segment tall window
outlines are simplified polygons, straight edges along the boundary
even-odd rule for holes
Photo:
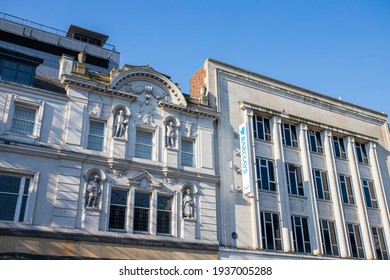
[[[322,145],[321,136],[320,132],[311,130],[308,131],[309,141],[309,147],[311,152],[321,153],[321,154],[323,153],[323,149]]]
[[[369,180],[362,179],[362,182],[364,194],[365,198],[366,206],[370,208],[378,208],[378,203],[374,187],[373,182]]]
[[[259,188],[265,190],[276,191],[275,170],[273,161],[261,158],[256,158],[257,177],[258,185]]]
[[[271,135],[270,124],[270,120],[267,118],[262,117],[260,116],[254,115],[253,120],[253,124],[254,138],[269,141],[271,141]]]
[[[15,105],[15,107],[12,121],[11,132],[28,135],[33,135],[36,116],[36,111],[38,111],[34,108],[29,107],[20,105]]]
[[[357,258],[364,258],[364,253],[363,246],[361,238],[360,227],[358,224],[355,224],[347,223],[347,228],[349,240],[350,250],[351,248],[352,257]]]
[[[20,84],[28,85],[32,85],[33,80],[35,73],[35,67],[18,62],[13,61],[4,59],[0,59],[0,79],[4,81],[12,82]]]
[[[321,220],[320,219],[320,224],[322,235],[322,242],[324,253],[327,255],[334,256],[338,256],[339,254],[337,242],[335,226],[333,221]]]
[[[110,206],[109,221],[109,229],[116,230],[125,230],[126,220],[126,213],[128,192],[124,190],[112,189],[111,194]]]
[[[335,155],[335,157],[339,158],[346,159],[346,155],[344,143],[343,138],[338,137],[334,136],[333,137],[333,143]]]
[[[149,228],[149,222],[150,198],[150,194],[137,192],[135,193],[134,210],[134,223],[133,230],[136,231],[140,231],[147,232]]]
[[[171,227],[172,197],[164,196],[159,195],[157,200],[157,233],[164,234],[170,234],[171,232]]]
[[[135,157],[147,159],[152,159],[153,141],[153,132],[146,131],[138,129],[137,128],[136,134],[135,155]]]
[[[294,244],[294,248],[296,252],[307,253],[311,253],[310,237],[309,234],[308,223],[307,218],[303,217],[296,216],[292,216],[291,218],[292,222],[293,236]]]
[[[181,142],[181,164],[184,166],[188,166],[193,167],[194,153],[194,141],[192,140],[182,139]]]
[[[288,190],[289,194],[304,196],[303,180],[302,175],[301,167],[296,165],[286,163],[286,172],[287,178]]]
[[[9,175],[0,174],[0,220],[6,221],[23,222],[25,218],[26,214],[26,207],[28,198],[31,179],[26,177],[13,176]]]
[[[351,181],[351,176],[339,175],[339,180],[341,192],[343,203],[351,204],[355,204],[355,203],[352,186]]]
[[[387,249],[385,239],[384,240],[383,228],[376,227],[372,227],[371,229],[375,248],[374,248],[376,253],[377,259],[382,260],[388,260],[389,258]]]
[[[315,188],[316,194],[317,199],[330,200],[330,194],[327,176],[327,172],[325,171],[314,169],[313,172],[315,184]]]
[[[94,150],[101,151],[103,150],[104,136],[104,126],[105,126],[103,122],[101,122],[90,120],[87,149],[91,149]]]
[[[260,212],[261,221],[262,237],[263,245],[264,249],[271,250],[282,250],[281,239],[280,227],[279,220],[279,215],[275,213],[264,212]]]
[[[361,163],[368,164],[368,159],[365,144],[357,142],[355,142],[357,158],[358,158],[358,162]]]
[[[294,147],[298,147],[297,134],[296,126],[294,125],[284,123],[282,126],[282,134],[283,144],[287,146]]]

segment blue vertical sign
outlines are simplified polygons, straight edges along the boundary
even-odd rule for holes
[[[251,148],[249,138],[249,134],[248,127],[247,123],[244,123],[239,126],[239,133],[240,145],[241,157],[242,185],[243,189],[242,189],[244,194],[248,194],[253,193],[253,188],[252,169],[251,152]]]

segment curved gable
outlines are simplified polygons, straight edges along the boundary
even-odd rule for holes
[[[142,95],[143,94],[152,96],[159,101],[165,101],[181,106],[186,107],[187,105],[186,101],[180,89],[167,77],[151,68],[139,66],[129,69],[122,72],[111,81],[110,88],[116,90],[130,93],[138,95]]]

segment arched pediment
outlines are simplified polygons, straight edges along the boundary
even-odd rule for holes
[[[186,107],[187,105],[186,101],[181,91],[167,76],[162,74],[147,66],[140,66],[134,67],[124,66],[122,71],[111,81],[110,88],[114,90],[121,91],[138,95],[145,95],[147,100],[150,98],[154,98],[158,101],[165,101],[181,106]]]

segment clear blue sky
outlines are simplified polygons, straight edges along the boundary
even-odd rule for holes
[[[389,114],[390,109],[390,0],[293,0],[289,1],[269,0],[250,0],[230,1],[196,0],[192,1],[178,0],[143,1],[139,0],[115,1],[9,1],[3,0],[0,5],[0,11],[41,23],[66,31],[71,23],[109,35],[108,43],[114,44],[121,53],[121,64],[144,65],[148,64],[157,70],[171,76],[174,82],[178,82],[184,92],[189,93],[189,79],[194,72],[201,67],[205,59],[209,57],[311,90]]]

